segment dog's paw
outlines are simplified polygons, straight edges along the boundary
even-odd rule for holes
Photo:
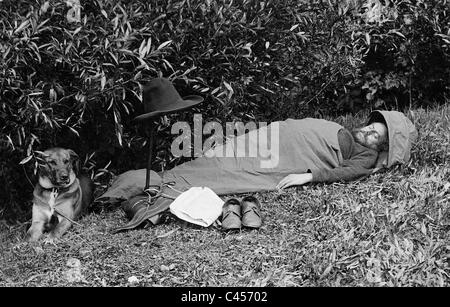
[[[35,233],[28,232],[25,236],[24,241],[29,244],[36,243],[39,239],[41,236],[42,235],[33,234]]]
[[[59,240],[56,238],[50,236],[46,238],[43,241],[44,245],[46,245],[50,244],[54,246],[57,246],[57,244]]]
[[[22,241],[20,242],[19,242],[13,245],[13,249],[17,249],[19,250],[28,246],[29,244],[30,246],[30,242],[28,241]]]

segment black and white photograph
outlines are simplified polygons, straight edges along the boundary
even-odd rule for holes
[[[230,304],[235,303],[274,304],[284,299],[297,300],[296,288],[441,288],[450,287],[450,1],[444,0],[0,0],[0,288],[62,287],[67,288],[151,288],[172,303]]]

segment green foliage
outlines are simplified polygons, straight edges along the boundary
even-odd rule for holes
[[[429,106],[444,101],[449,92],[450,66],[450,3],[446,1],[387,1],[371,0],[364,3],[363,26],[358,26],[356,44],[365,46],[364,63],[359,78],[355,79],[356,84],[365,90],[365,97],[368,103],[377,108],[398,108],[424,106]]]
[[[171,79],[182,96],[196,93],[205,97],[205,102],[193,111],[201,111],[204,121],[213,120],[272,121],[293,117],[333,115],[375,107],[398,108],[408,105],[432,102],[445,96],[449,89],[449,3],[445,1],[381,1],[377,0],[263,1],[250,0],[132,1],[112,0],[81,1],[80,21],[67,20],[69,8],[63,0],[2,0],[0,4],[0,157],[3,182],[9,182],[0,186],[0,200],[9,207],[24,207],[32,185],[22,178],[28,174],[32,183],[35,169],[31,158],[21,167],[19,162],[33,155],[34,151],[53,146],[72,147],[82,156],[86,169],[94,175],[98,185],[105,186],[110,171],[116,173],[145,166],[145,139],[141,130],[130,120],[141,112],[141,85],[158,75]],[[155,168],[170,167],[183,161],[166,153],[171,144],[170,125],[175,120],[193,120],[190,111],[160,119],[158,126],[158,147]]]

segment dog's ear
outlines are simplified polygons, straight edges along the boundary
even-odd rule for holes
[[[50,156],[46,153],[47,152],[37,151],[38,150],[34,151],[34,157],[37,163],[37,168],[39,173],[45,176],[47,176],[49,173],[50,172],[48,167],[47,160],[46,159]]]
[[[75,173],[78,175],[80,171],[80,161],[78,154],[74,151],[70,149],[68,149],[68,152],[70,156],[71,164],[72,162],[72,167]]]
[[[39,164],[43,164],[47,163],[46,158],[50,157],[48,153],[36,150],[33,152],[35,153],[34,156],[36,160]]]

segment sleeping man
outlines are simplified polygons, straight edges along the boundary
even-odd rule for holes
[[[111,186],[98,200],[112,202],[125,201],[122,207],[132,220],[128,229],[135,227],[140,222],[155,216],[168,208],[170,204],[180,191],[185,191],[191,187],[208,187],[219,195],[235,194],[253,192],[274,191],[313,182],[329,183],[339,181],[350,181],[365,177],[383,168],[389,168],[394,165],[406,163],[410,158],[411,146],[417,138],[417,131],[413,124],[403,113],[395,111],[375,111],[370,114],[366,126],[350,131],[337,123],[321,119],[306,118],[302,119],[290,119],[272,123],[265,128],[270,129],[277,128],[277,150],[270,153],[278,155],[273,166],[261,164],[261,157],[251,157],[239,155],[206,155],[179,165],[162,173],[151,172],[150,184],[161,188],[160,192],[170,197],[160,197],[146,210],[144,216],[136,217],[136,211],[144,212],[132,199],[143,195],[146,169],[127,171],[117,177]],[[239,142],[228,142],[213,149],[218,152],[223,150],[222,146],[228,146],[224,152],[237,152]],[[258,133],[259,129],[249,133]],[[235,138],[247,137],[242,135]]]
[[[343,158],[343,162],[338,167],[317,169],[314,175],[312,172],[297,174],[291,174],[282,179],[276,187],[281,189],[296,185],[302,185],[311,182],[324,182],[347,181],[351,181],[370,174],[377,161],[378,153],[385,151],[389,148],[388,139],[388,133],[386,123],[381,117],[376,121],[372,121],[367,126],[355,129],[351,132],[344,128],[339,129],[337,134],[339,146]]]

